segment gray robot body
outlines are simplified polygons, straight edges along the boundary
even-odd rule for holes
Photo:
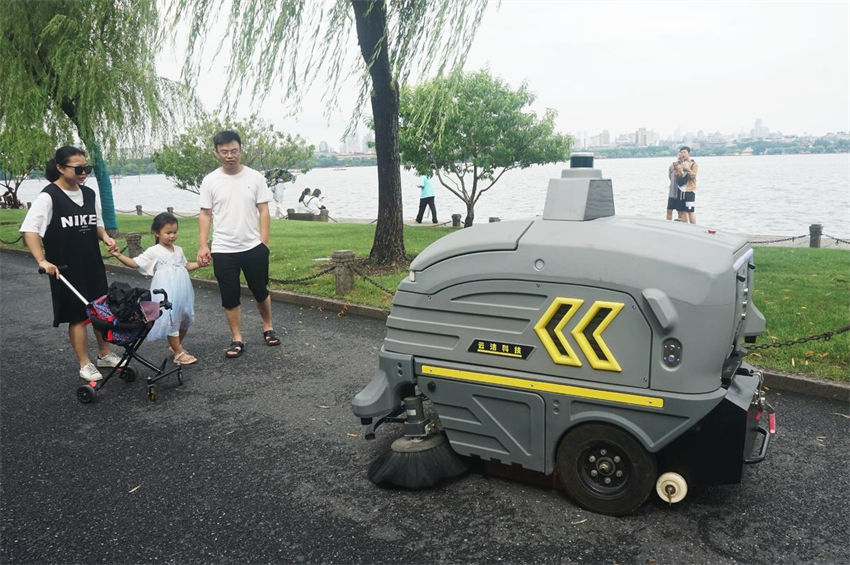
[[[406,396],[414,392],[434,403],[436,422],[456,453],[546,473],[572,474],[571,432],[578,441],[597,433],[636,442],[659,471],[672,470],[681,478],[715,484],[740,481],[743,463],[763,460],[768,445],[767,412],[759,373],[741,361],[740,339],[752,339],[764,330],[764,319],[750,299],[753,283],[752,249],[744,238],[684,224],[614,216],[611,184],[594,169],[571,169],[551,182],[542,219],[495,223],[462,230],[438,240],[419,255],[396,293],[375,378],[353,400],[354,413],[374,428],[383,419],[397,414]],[[635,501],[595,503],[615,496],[620,474],[630,472],[596,453],[592,436],[581,455],[596,462],[576,471],[579,483],[584,473],[590,498],[575,497],[585,508],[615,514],[630,512]]]

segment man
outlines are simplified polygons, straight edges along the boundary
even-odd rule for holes
[[[420,181],[420,201],[418,213],[415,220],[417,224],[421,223],[423,218],[426,205],[430,208],[432,223],[437,224],[438,222],[436,212],[434,190],[432,177],[429,175],[422,175]]]
[[[696,224],[695,209],[695,194],[698,166],[690,156],[690,148],[686,146],[681,146],[677,159],[668,169],[668,175],[670,179],[670,189],[667,210],[667,220],[672,219],[672,210],[677,210],[679,220],[688,222],[692,224]]]
[[[202,267],[212,262],[215,276],[219,284],[222,302],[233,339],[224,354],[230,359],[239,357],[245,352],[245,343],[242,335],[240,295],[240,271],[244,276],[249,288],[253,294],[263,323],[263,337],[267,346],[278,346],[281,342],[274,331],[271,316],[271,300],[268,289],[269,273],[269,242],[270,220],[269,203],[274,199],[263,175],[241,163],[242,144],[237,132],[226,130],[218,133],[214,138],[215,154],[222,166],[204,177],[200,189],[199,244],[197,260]],[[211,224],[215,224],[212,251],[207,244]]]

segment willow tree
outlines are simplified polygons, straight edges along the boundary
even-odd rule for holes
[[[21,126],[43,128],[57,139],[78,137],[88,150],[98,183],[105,224],[108,230],[117,230],[110,179],[103,154],[126,143],[141,144],[161,126],[171,122],[174,103],[180,92],[178,86],[155,76],[154,62],[161,38],[157,0],[116,1],[112,0],[69,1],[65,0],[5,0],[2,4],[3,15],[0,21],[3,55],[0,59],[0,128],[5,130]]]
[[[250,3],[231,1],[225,35],[219,46],[231,50],[227,73],[227,100],[231,103],[247,92],[255,103],[261,101],[280,87],[296,108],[303,96],[316,82],[324,82],[324,101],[330,109],[338,103],[342,85],[350,76],[361,78],[356,109],[349,126],[350,131],[362,120],[360,113],[369,97],[375,132],[375,147],[378,166],[378,219],[370,259],[380,263],[403,263],[406,259],[403,236],[403,220],[398,139],[399,86],[413,74],[422,75],[458,67],[465,57],[488,0],[256,0]],[[204,40],[222,8],[221,0],[173,0],[173,13],[191,13],[193,18],[189,36],[190,56],[186,69],[189,76],[197,76]],[[359,49],[353,49],[355,36]]]

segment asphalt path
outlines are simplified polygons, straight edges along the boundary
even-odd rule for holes
[[[382,427],[376,441],[366,442],[349,400],[372,377],[384,332],[382,322],[280,303],[273,304],[273,316],[284,342],[278,348],[263,345],[259,316],[249,298],[243,299],[247,349],[242,359],[226,360],[222,351],[230,339],[215,290],[196,288],[196,320],[185,345],[201,362],[186,369],[184,386],[163,380],[155,404],[147,400],[143,375],[134,384],[112,379],[91,405],[80,404],[73,395],[80,381],[64,328],[52,328],[48,284],[29,258],[0,252],[0,559],[1,563],[498,563],[847,563],[850,534],[850,423],[847,404],[774,391],[767,396],[777,411],[778,430],[765,462],[745,468],[743,484],[698,489],[673,508],[654,500],[624,519],[597,515],[581,510],[559,491],[474,473],[427,491],[407,492],[376,488],[364,476],[369,463],[400,431],[397,426]],[[164,342],[147,342],[140,352],[158,361],[166,357]],[[147,286],[143,278],[120,274],[109,278]]]

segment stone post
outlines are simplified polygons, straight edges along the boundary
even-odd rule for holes
[[[461,224],[461,214],[453,214],[451,215],[452,221],[452,227],[455,228],[459,228]]]
[[[31,204],[33,203],[30,202],[26,202],[26,208],[29,210],[31,208]]]
[[[173,207],[167,207],[167,213],[168,213],[173,215],[174,213]]]
[[[136,212],[138,216],[144,215],[143,214],[142,209],[142,205],[136,205]]]
[[[329,213],[327,209],[322,209],[316,219],[323,222],[328,222],[329,217]]]
[[[141,244],[141,234],[133,232],[125,234],[125,239],[127,243],[127,247],[126,254],[129,257],[134,257],[139,256],[143,252]]]
[[[822,224],[811,224],[809,228],[810,234],[810,242],[809,247],[813,248],[817,248],[821,247]]]
[[[295,211],[295,209],[290,208],[286,210],[287,216],[287,218],[291,218],[294,217]]]
[[[350,250],[337,250],[332,255],[332,261],[336,266],[334,272],[337,295],[344,295],[350,292],[354,287],[354,273],[349,267],[355,258],[354,252]]]

